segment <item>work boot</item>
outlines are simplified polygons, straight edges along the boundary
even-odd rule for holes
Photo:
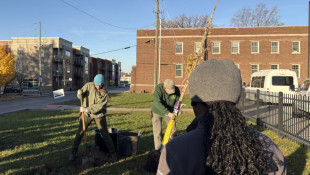
[[[118,160],[117,155],[114,151],[114,153],[110,153],[109,155],[109,159],[111,163],[117,162]]]
[[[69,157],[69,161],[74,161],[75,160],[77,156],[76,157],[76,152],[72,152]]]

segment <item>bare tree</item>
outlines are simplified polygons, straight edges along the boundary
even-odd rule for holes
[[[170,20],[163,19],[162,23],[162,27],[165,28],[203,28],[207,25],[209,17],[208,15],[195,16],[191,16],[189,17],[184,14],[182,14],[180,15],[175,17],[174,19]]]
[[[24,71],[28,70],[29,66],[29,61],[25,59],[25,54],[21,51],[19,51],[18,55],[15,59],[15,79],[19,85],[19,89],[21,93],[22,91],[22,83],[25,77],[25,75]]]
[[[278,14],[278,10],[277,6],[275,6],[270,9],[268,9],[264,3],[259,3],[261,4],[257,4],[255,9],[253,10],[250,9],[246,7],[242,8],[238,13],[237,12],[231,20],[231,24],[230,25],[234,27],[247,27],[266,26],[278,26],[285,25],[280,21],[280,17]]]

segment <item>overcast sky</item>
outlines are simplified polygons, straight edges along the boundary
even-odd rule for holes
[[[38,21],[41,21],[41,30],[42,37],[61,37],[72,42],[74,46],[82,46],[90,49],[90,54],[94,56],[106,59],[114,59],[121,62],[123,71],[129,73],[132,66],[136,65],[136,29],[155,29],[155,20],[156,0],[5,0],[1,1],[0,19],[1,23],[0,32],[0,40],[9,40],[13,37],[38,37],[39,33]],[[309,1],[301,0],[220,0],[213,19],[213,24],[218,27],[229,27],[231,18],[243,7],[248,7],[254,9],[258,3],[265,3],[269,9],[273,6],[277,6],[279,10],[279,15],[285,26],[303,26],[308,25],[308,17]],[[213,10],[216,0],[159,0],[161,13],[161,17],[171,19],[183,13],[188,16],[197,15],[211,14]],[[131,46],[129,49],[120,49]],[[110,52],[114,50],[118,51]]]

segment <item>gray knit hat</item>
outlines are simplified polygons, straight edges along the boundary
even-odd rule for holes
[[[223,100],[238,103],[241,96],[242,88],[242,81],[240,71],[233,62],[233,61],[228,59],[220,60],[211,59],[202,63],[195,68],[192,73],[189,79],[189,89],[190,97],[193,102],[206,102]]]

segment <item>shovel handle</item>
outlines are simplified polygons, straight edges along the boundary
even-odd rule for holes
[[[85,123],[85,119],[84,112],[80,112],[82,118],[83,126],[84,140],[85,145],[87,142],[86,128]],[[83,96],[80,101],[81,101],[81,107],[83,107],[83,98],[82,100]]]

